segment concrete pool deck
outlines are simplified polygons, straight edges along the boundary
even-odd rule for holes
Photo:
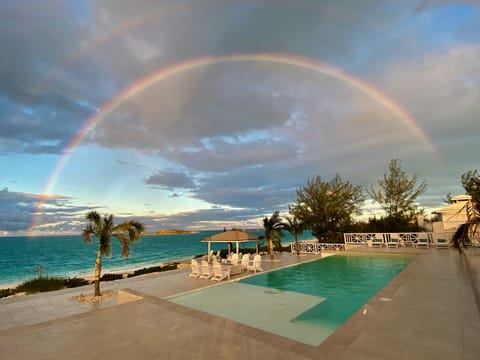
[[[0,299],[0,359],[164,359],[243,359],[250,357],[262,359],[477,359],[480,355],[480,316],[475,296],[480,275],[480,249],[471,252],[468,263],[453,249],[364,249],[370,253],[397,253],[414,252],[419,254],[412,263],[335,332],[317,347],[311,346],[166,301],[165,297],[212,285],[211,281],[188,278],[189,269],[171,271],[102,284],[102,290],[123,289],[122,297],[127,302],[117,305],[115,299],[106,300],[98,304],[79,304],[71,298],[81,293],[92,293],[92,286],[14,298]],[[316,258],[313,256],[294,256],[284,254],[276,256],[276,261],[269,261],[265,256],[261,266],[266,270],[282,267]],[[255,299],[245,299],[245,306],[255,307]]]

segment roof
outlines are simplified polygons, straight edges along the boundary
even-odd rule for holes
[[[450,198],[452,199],[452,203],[444,207],[438,209],[432,212],[433,214],[450,213],[454,213],[461,212],[463,208],[465,205],[465,203],[472,199],[470,195],[457,195]]]
[[[462,195],[458,195],[451,197],[452,201],[458,202],[459,201],[463,202],[468,201],[472,198],[470,197],[472,196],[464,194]]]
[[[205,238],[200,241],[204,242],[245,242],[258,240],[258,236],[250,234],[245,231],[241,230],[227,230],[229,231],[224,231],[214,235]]]

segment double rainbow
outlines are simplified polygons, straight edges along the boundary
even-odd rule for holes
[[[408,112],[390,97],[366,82],[356,77],[326,63],[315,61],[308,58],[282,54],[262,53],[242,54],[202,57],[196,58],[161,69],[147,76],[121,91],[120,93],[102,105],[97,113],[88,119],[78,133],[72,139],[56,164],[47,182],[33,218],[30,230],[32,231],[38,222],[40,211],[46,198],[51,192],[61,172],[73,151],[92,130],[107,116],[117,109],[122,103],[156,83],[179,74],[199,68],[227,62],[255,62],[288,65],[301,68],[326,75],[343,82],[360,91],[384,107],[393,115],[400,120],[417,135],[432,153],[436,153],[434,146],[423,130]]]

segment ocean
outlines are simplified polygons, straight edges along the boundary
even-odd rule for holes
[[[73,235],[69,236],[5,237],[0,237],[0,288],[10,287],[39,276],[60,277],[73,277],[92,276],[98,244],[94,238],[91,244],[86,244],[80,235]],[[118,239],[112,238],[111,247],[111,258],[103,257],[102,264],[102,273],[132,270],[152,266],[171,261],[191,258],[198,254],[207,254],[207,243],[201,242],[202,239],[219,232],[217,231],[204,231],[194,234],[183,234],[152,236],[142,236],[141,241],[130,246],[130,255],[127,259],[120,256],[120,245]],[[288,232],[284,232],[282,243],[288,243],[295,240]],[[299,240],[313,239],[309,231],[299,236]],[[255,248],[255,242],[239,244],[240,248]],[[226,248],[226,244],[212,243],[212,250]],[[263,231],[250,231],[256,235],[263,235]]]

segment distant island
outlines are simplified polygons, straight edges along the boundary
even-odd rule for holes
[[[145,233],[145,235],[165,235],[184,234],[195,234],[199,232],[197,231],[193,231],[174,229],[164,229],[155,232],[149,233]]]

